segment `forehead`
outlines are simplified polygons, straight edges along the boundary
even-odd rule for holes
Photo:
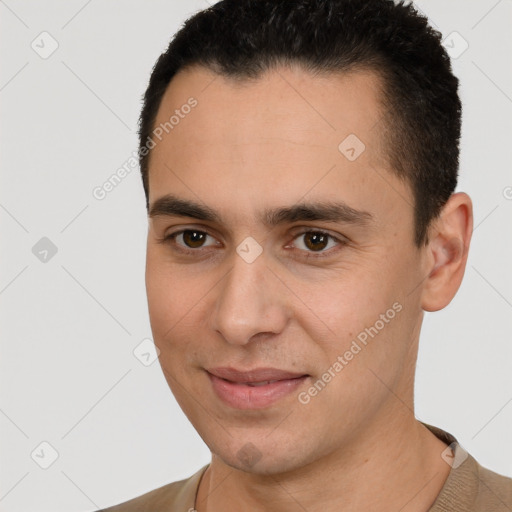
[[[206,142],[225,146],[248,141],[254,137],[254,143],[263,142],[264,137],[268,139],[277,138],[307,146],[320,143],[324,146],[337,148],[340,137],[352,133],[365,138],[370,150],[374,145],[375,127],[382,119],[383,110],[380,100],[381,80],[377,74],[369,70],[344,73],[314,75],[297,66],[268,70],[256,79],[236,79],[215,74],[203,67],[197,66],[181,71],[174,77],[163,96],[154,126],[164,125],[176,111],[180,111],[191,97],[197,100],[197,105],[190,114],[193,121],[187,122],[180,118],[180,126],[175,125],[168,135],[169,143],[178,145],[185,143],[191,145]],[[192,122],[201,129],[191,128]]]
[[[387,201],[396,201],[396,192],[383,190],[381,174],[387,172],[381,139],[384,109],[381,103],[381,84],[378,75],[370,71],[358,71],[345,74],[313,75],[298,67],[276,68],[253,80],[236,80],[218,75],[202,67],[194,67],[180,72],[169,85],[160,106],[154,128],[163,127],[152,151],[149,164],[150,204],[165,193],[181,191],[183,196],[191,198],[191,191],[200,198],[218,198],[218,204],[212,206],[222,208],[229,193],[231,205],[270,202],[284,204],[301,199],[307,194],[324,199],[342,199],[370,197],[374,206]],[[394,186],[403,189],[403,184],[397,180]],[[392,181],[395,177],[388,173],[387,179]]]

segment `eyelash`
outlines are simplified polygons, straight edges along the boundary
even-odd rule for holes
[[[324,231],[316,229],[308,229],[298,233],[294,236],[293,240],[310,233],[322,235],[326,236],[337,243],[336,247],[331,248],[326,251],[317,252],[311,251],[306,251],[302,249],[296,249],[307,254],[306,258],[320,258],[332,255],[333,251],[336,252],[346,245],[347,245],[347,242],[332,235]],[[201,247],[196,249],[186,248],[175,243],[175,240],[177,236],[188,231],[192,231],[214,237],[205,231],[188,228],[189,229],[184,229],[168,234],[157,241],[160,243],[174,245],[177,251],[187,255],[196,255],[201,251]]]

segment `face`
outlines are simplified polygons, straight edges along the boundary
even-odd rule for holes
[[[413,199],[409,187],[388,170],[381,140],[383,108],[379,101],[379,77],[369,72],[315,77],[295,67],[269,72],[255,81],[235,82],[198,67],[179,73],[169,86],[159,110],[155,127],[167,122],[167,130],[160,130],[151,154],[149,176],[150,203],[146,279],[151,326],[165,376],[180,406],[213,453],[227,465],[255,473],[272,474],[293,470],[349,449],[356,438],[389,427],[411,397],[417,338],[421,321],[420,292],[425,267],[422,252],[414,246]]]

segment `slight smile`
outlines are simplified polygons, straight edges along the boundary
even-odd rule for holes
[[[310,377],[309,375],[272,368],[259,368],[243,371],[228,367],[221,367],[207,370],[214,392],[228,406],[238,409],[262,409],[268,407],[284,397],[295,391]]]

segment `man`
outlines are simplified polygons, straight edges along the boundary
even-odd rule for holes
[[[112,511],[398,511],[512,511],[512,480],[482,467],[447,432],[417,421],[413,411],[414,374],[423,311],[438,311],[449,304],[462,282],[473,225],[471,200],[466,193],[456,193],[461,113],[456,80],[438,34],[412,7],[386,0],[225,0],[190,18],[155,65],[145,97],[140,126],[140,160],[149,216],[146,280],[151,325],[164,375],[182,409],[212,452],[212,462],[187,480],[172,483],[108,510]]]

